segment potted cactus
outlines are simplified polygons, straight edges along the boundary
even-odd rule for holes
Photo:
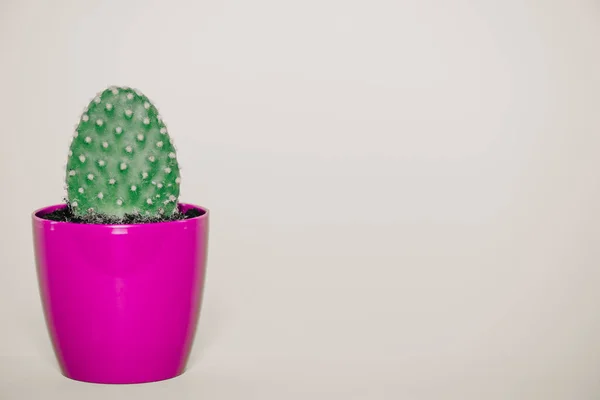
[[[144,94],[126,87],[110,87],[97,95],[82,113],[69,149],[66,176],[67,195],[64,203],[41,208],[32,213],[34,247],[41,301],[53,348],[63,374],[72,379],[86,382],[119,384],[151,382],[172,378],[183,373],[192,345],[200,311],[205,272],[208,231],[208,210],[197,205],[179,203],[181,178],[176,153],[166,127],[155,106]]]

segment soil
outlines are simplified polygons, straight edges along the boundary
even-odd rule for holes
[[[140,224],[155,223],[175,221],[188,219],[200,216],[204,214],[203,212],[197,209],[189,209],[184,213],[178,212],[170,216],[151,217],[140,215],[125,215],[122,219],[104,215],[91,215],[84,217],[75,216],[72,212],[71,208],[67,206],[67,207],[59,209],[47,214],[40,215],[40,218],[55,221],[86,224],[125,224],[129,225],[134,224]]]

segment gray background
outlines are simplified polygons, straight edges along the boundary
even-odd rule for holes
[[[556,0],[452,1],[230,0],[208,1],[2,1],[0,5],[0,194],[0,399],[398,399],[600,399],[600,252],[599,241],[600,159],[600,4],[596,1]],[[61,202],[69,138],[83,108],[97,92],[112,84],[136,87],[155,100],[177,145],[183,180],[181,200],[206,206],[212,211],[211,240],[204,308],[189,372],[176,380],[141,386],[103,386],[72,382],[59,375],[43,322],[33,261],[29,214],[36,208]]]

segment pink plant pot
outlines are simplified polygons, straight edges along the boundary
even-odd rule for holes
[[[32,214],[34,246],[41,300],[52,345],[63,375],[74,380],[96,383],[125,384],[151,382],[173,378],[183,373],[192,347],[201,306],[204,283],[208,237],[208,210],[189,204],[179,204],[181,211],[196,209],[202,214],[191,219],[160,223],[121,225],[103,225],[60,222],[43,219],[43,215],[66,206],[56,205],[37,210]]]

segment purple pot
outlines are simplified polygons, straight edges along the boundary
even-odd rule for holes
[[[56,356],[63,374],[74,380],[97,383],[125,384],[151,382],[172,378],[183,373],[192,345],[198,320],[204,283],[208,236],[208,210],[190,204],[179,204],[180,210],[184,212],[194,207],[203,214],[186,220],[148,224],[114,225],[79,224],[46,220],[40,217],[66,205],[55,205],[35,211],[32,216],[35,254],[41,298],[47,325]]]

